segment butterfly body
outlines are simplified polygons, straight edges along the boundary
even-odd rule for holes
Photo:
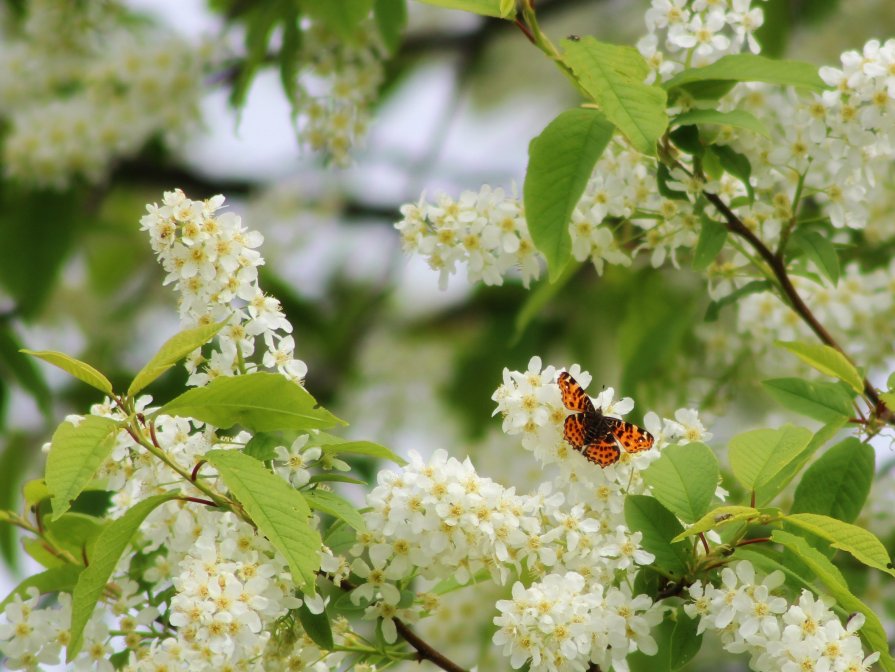
[[[568,372],[561,372],[558,381],[564,406],[574,413],[566,418],[564,425],[564,437],[567,442],[582,453],[587,459],[605,468],[619,460],[622,449],[633,454],[653,447],[654,439],[649,432],[631,423],[604,414],[596,408],[583,389]]]

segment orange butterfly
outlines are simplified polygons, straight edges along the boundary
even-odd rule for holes
[[[634,453],[649,449],[654,445],[654,438],[649,432],[631,423],[605,415],[595,408],[591,400],[576,380],[567,372],[560,372],[558,380],[564,406],[575,413],[567,417],[564,424],[564,439],[589,460],[604,468],[619,461],[622,446],[627,452]]]

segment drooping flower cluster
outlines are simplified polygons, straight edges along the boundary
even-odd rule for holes
[[[172,145],[198,121],[202,78],[211,60],[209,55],[173,35],[154,32],[136,22],[121,21],[125,11],[115,3],[60,3],[49,0],[35,0],[25,5],[25,17],[19,20],[6,15],[8,23],[0,49],[0,113],[9,124],[3,147],[3,163],[6,176],[39,187],[66,188],[73,180],[102,181],[114,161],[133,156],[155,135]]]
[[[338,167],[346,167],[352,164],[351,151],[363,143],[370,121],[370,107],[383,80],[383,49],[378,40],[376,28],[370,24],[363,24],[349,41],[320,25],[312,24],[304,33],[300,59],[301,69],[297,97],[293,104],[295,115],[299,117],[300,138]]]
[[[628,672],[627,655],[638,650],[647,655],[655,655],[658,648],[649,631],[662,620],[663,609],[645,595],[632,596],[627,586],[606,588],[599,584],[590,584],[580,574],[569,572],[563,575],[552,574],[526,589],[521,582],[514,583],[511,600],[498,600],[497,609],[502,613],[493,620],[499,628],[492,640],[503,649],[514,669],[520,668],[526,661],[531,660],[530,669],[536,672],[585,672],[592,661],[602,668]]]
[[[487,285],[501,285],[505,274],[512,268],[518,267],[524,286],[539,276],[541,263],[529,234],[523,215],[521,202],[515,197],[509,197],[500,189],[492,189],[486,185],[478,193],[469,191],[463,193],[456,201],[445,195],[438,196],[435,204],[429,204],[423,197],[418,204],[408,204],[401,207],[402,220],[395,225],[401,234],[404,251],[423,255],[433,269],[439,272],[439,284],[444,287],[449,276],[455,272],[459,263],[465,265],[469,282],[483,281]]]
[[[698,581],[688,589],[693,602],[684,606],[690,616],[699,618],[698,632],[710,629],[719,633],[725,649],[733,653],[747,653],[751,655],[750,667],[757,672],[798,672],[802,670],[841,670],[851,672],[862,672],[869,669],[879,656],[876,652],[865,658],[857,632],[865,622],[863,614],[854,614],[845,626],[824,601],[803,589],[797,602],[791,603],[773,593],[785,580],[781,571],[775,571],[758,582],[752,563],[741,561],[734,566],[722,569],[720,587]]]
[[[167,273],[165,284],[173,283],[179,295],[180,315],[184,327],[227,320],[227,325],[218,335],[219,348],[206,359],[199,350],[187,362],[191,385],[203,385],[213,378],[258,370],[258,365],[249,359],[256,353],[256,340],[260,337],[263,345],[260,353],[263,366],[276,370],[288,378],[300,382],[308,371],[305,363],[294,356],[295,342],[291,335],[292,327],[282,311],[278,300],[262,291],[258,284],[258,267],[265,262],[256,248],[263,242],[262,234],[247,229],[237,214],[231,212],[219,213],[224,203],[224,196],[217,196],[202,202],[190,200],[179,190],[164,193],[163,204],[147,206],[148,214],[141,219],[141,228],[149,233],[152,247]]]

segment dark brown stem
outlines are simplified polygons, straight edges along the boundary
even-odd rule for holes
[[[535,38],[531,31],[525,23],[520,19],[516,17],[515,22],[517,26],[525,35],[532,44],[536,42]]]
[[[417,651],[417,661],[426,660],[447,672],[467,672],[464,668],[455,663],[442,654],[411,630],[409,626],[398,618],[393,618],[396,629],[403,639]],[[352,590],[357,587],[349,580],[344,579],[336,585],[344,591]],[[326,577],[322,572],[320,575]]]
[[[184,501],[188,501],[213,507],[219,506],[213,501],[195,497],[188,496],[184,496],[179,498]]]
[[[743,540],[736,544],[737,547],[758,543],[768,543],[772,541],[770,538],[753,538],[749,539]]]
[[[706,555],[710,554],[710,548],[707,540],[704,533],[700,532],[699,535],[701,541],[703,545]]]
[[[200,460],[195,466],[191,473],[191,479],[194,483],[196,482],[199,470],[206,462],[206,460]]]
[[[729,231],[742,238],[761,256],[768,265],[779,283],[781,289],[792,308],[805,322],[823,343],[837,350],[850,361],[852,361],[834,338],[816,318],[796,290],[788,274],[783,257],[775,254],[745,225],[719,196],[705,192],[706,197],[724,217]],[[871,383],[865,378],[863,382],[864,394],[871,403],[880,419],[890,423],[893,419],[892,411],[885,406]]]

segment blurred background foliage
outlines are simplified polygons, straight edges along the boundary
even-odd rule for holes
[[[65,413],[82,412],[99,399],[94,391],[18,354],[20,347],[60,349],[93,364],[117,384],[125,383],[161,342],[178,330],[176,308],[138,222],[146,204],[160,200],[162,190],[180,187],[194,200],[223,192],[248,227],[264,233],[262,287],[280,300],[295,329],[298,356],[310,365],[306,386],[324,404],[351,422],[350,434],[384,443],[401,452],[445,448],[458,457],[470,454],[482,474],[526,488],[538,481],[534,461],[512,458],[514,446],[499,430],[490,398],[505,368],[524,369],[532,354],[560,367],[577,362],[594,375],[594,395],[603,384],[636,399],[635,419],[650,409],[667,416],[681,406],[699,407],[723,447],[728,428],[748,429],[773,407],[757,381],[769,375],[760,358],[741,356],[722,368],[706,367],[705,352],[695,335],[710,302],[703,277],[689,269],[651,268],[644,258],[629,268],[611,267],[599,278],[591,266],[578,266],[557,285],[469,287],[462,276],[453,278],[446,293],[436,290],[435,273],[404,257],[393,226],[401,203],[417,201],[421,191],[476,189],[484,182],[507,188],[524,177],[526,145],[553,114],[575,103],[574,92],[509,22],[485,20],[410,2],[409,25],[385,67],[369,149],[357,152],[354,168],[335,170],[300,148],[293,136],[277,140],[294,146],[291,161],[254,178],[234,155],[229,164],[208,165],[192,157],[190,143],[172,151],[153,138],[133,157],[117,162],[99,184],[74,183],[64,189],[35,188],[7,177],[0,186],[0,507],[18,508],[21,482],[41,469],[41,447]],[[766,53],[826,64],[871,38],[895,35],[895,4],[887,0],[769,0],[760,37]],[[550,35],[591,34],[617,43],[632,43],[641,33],[646,1],[544,0],[538,4],[543,26]],[[463,591],[445,601],[443,613],[422,630],[450,643],[454,658],[469,664],[490,636],[485,623],[480,644],[463,635],[479,597]],[[251,78],[278,67],[267,51],[257,58],[237,52],[209,82],[209,96],[222,90],[237,101],[261,94]],[[251,3],[210,2],[221,29],[250,34]],[[175,369],[149,389],[159,402],[174,396],[186,377]],[[14,569],[21,563],[10,526],[0,526],[0,547],[5,564]],[[418,133],[420,149],[415,155],[388,146],[389,133]],[[8,28],[27,8],[26,0],[5,0]],[[498,136],[500,152],[476,146],[477,139]],[[231,133],[240,133],[233,115],[221,122]],[[892,251],[881,250],[876,263],[888,263]],[[465,164],[451,148],[462,142]],[[895,533],[883,530],[891,552]],[[0,144],[8,127],[0,123]]]

